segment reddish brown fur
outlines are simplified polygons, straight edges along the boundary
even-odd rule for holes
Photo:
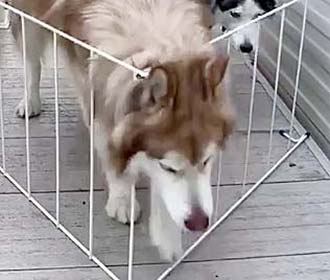
[[[130,158],[140,151],[144,151],[150,156],[156,158],[162,158],[168,151],[176,151],[186,156],[193,165],[197,164],[202,159],[203,151],[208,144],[213,142],[222,147],[228,135],[232,132],[234,121],[232,115],[226,113],[223,93],[219,91],[218,85],[221,80],[226,67],[227,61],[220,59],[211,65],[207,73],[205,71],[208,60],[206,59],[196,58],[179,62],[162,65],[161,68],[166,72],[168,81],[168,90],[167,95],[160,100],[156,105],[140,111],[131,113],[132,117],[131,121],[127,129],[121,146],[118,150],[110,143],[112,161],[120,173],[125,169]],[[148,119],[159,113],[159,110],[164,110],[157,123],[150,125],[145,124]],[[217,78],[214,77],[215,73],[217,73]]]
[[[185,58],[180,62],[168,63],[158,67],[166,71],[168,82],[168,93],[156,104],[152,104],[145,108],[134,107],[130,113],[131,119],[126,128],[125,134],[119,147],[116,147],[113,143],[109,143],[111,160],[118,171],[123,171],[131,157],[143,150],[149,155],[156,158],[160,158],[170,151],[176,151],[181,153],[189,159],[192,164],[196,164],[201,158],[203,150],[209,143],[214,142],[220,146],[224,145],[227,136],[231,133],[233,125],[233,118],[231,114],[226,114],[227,110],[223,94],[216,90],[226,68],[226,64],[223,59],[216,61],[208,69],[209,58]],[[59,1],[59,6],[51,6],[57,1],[53,0],[15,0],[16,6],[39,18],[48,17],[50,23],[76,37],[82,40],[86,39],[81,32],[81,14],[82,7],[94,0],[81,0]],[[147,122],[161,111],[162,115],[156,123],[146,125]],[[59,26],[56,16],[60,11],[63,21]],[[78,3],[80,9],[75,9]]]

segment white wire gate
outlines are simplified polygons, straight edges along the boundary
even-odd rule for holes
[[[186,249],[182,256],[158,276],[158,280],[165,279],[182,262],[247,199],[258,189],[267,178],[273,174],[290,155],[294,153],[309,136],[297,123],[295,117],[297,100],[299,91],[299,83],[302,63],[308,3],[308,0],[293,0],[239,27],[213,39],[210,43],[214,44],[222,40],[228,40],[228,52],[230,52],[230,36],[252,24],[257,24],[258,38],[255,48],[253,67],[250,65],[253,74],[250,101],[249,114],[242,185],[242,195],[225,213],[220,216],[218,214],[221,192],[221,169],[223,157],[220,152],[217,168],[217,175],[215,205],[216,213],[213,223],[208,230]],[[17,15],[21,18],[21,23],[23,47],[25,112],[29,111],[27,100],[28,96],[26,54],[26,39],[25,30],[27,21],[32,22],[52,32],[53,36],[53,77],[55,108],[55,149],[56,153],[55,178],[56,199],[55,214],[47,210],[33,194],[33,187],[31,183],[30,134],[30,121],[27,113],[25,116],[25,126],[26,136],[25,140],[26,150],[26,186],[22,186],[7,170],[6,138],[4,126],[4,117],[2,85],[3,79],[0,75],[0,104],[1,112],[0,117],[2,162],[1,173],[21,192],[60,230],[69,238],[97,265],[112,279],[119,279],[117,275],[106,266],[96,255],[94,249],[95,236],[94,231],[94,188],[95,182],[94,174],[95,170],[94,141],[94,93],[91,89],[90,100],[90,146],[89,153],[90,157],[89,198],[89,212],[88,217],[89,221],[88,246],[84,245],[75,234],[63,225],[61,213],[60,154],[61,149],[60,136],[59,102],[58,41],[59,36],[90,51],[90,57],[99,56],[118,64],[132,71],[135,76],[139,75],[145,77],[147,73],[111,55],[93,47],[41,21],[0,1],[0,6]],[[272,116],[269,125],[269,133],[268,156],[269,170],[252,186],[248,186],[248,172],[250,160],[251,134],[255,107],[255,97],[257,81],[259,74],[258,66],[260,25],[263,20],[278,13],[281,19],[280,24],[276,74],[274,88],[269,91],[273,101]],[[289,131],[282,131],[281,134],[288,139],[287,150],[277,162],[272,163],[271,158],[273,151],[273,143],[276,114],[281,101],[278,97],[282,53],[283,35],[285,27],[286,13],[287,9],[301,1],[303,2],[304,8],[298,57],[293,104],[292,108],[288,109],[282,104],[280,108],[290,121]],[[133,279],[134,259],[134,222],[130,223],[128,257],[128,280]],[[132,198],[131,202],[134,206],[135,189],[133,185],[131,194]],[[131,221],[134,220],[134,207],[131,207]],[[298,138],[294,138],[294,129],[300,134]]]

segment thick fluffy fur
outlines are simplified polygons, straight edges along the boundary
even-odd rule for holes
[[[36,0],[30,1],[14,0],[13,5],[37,17],[45,20],[70,34],[139,68],[151,67],[151,72],[148,78],[135,81],[131,72],[124,68],[101,58],[88,59],[90,53],[63,40],[62,45],[66,51],[71,69],[75,78],[78,93],[86,125],[89,126],[90,91],[93,87],[95,94],[95,146],[102,164],[109,186],[109,198],[106,208],[108,215],[123,223],[129,222],[131,185],[134,185],[140,172],[146,173],[150,177],[153,201],[150,222],[151,239],[165,258],[171,259],[181,253],[180,233],[182,229],[199,230],[205,229],[212,214],[213,204],[209,183],[213,156],[223,146],[233,127],[233,112],[226,92],[227,80],[226,72],[228,60],[217,54],[211,45],[207,44],[210,38],[208,24],[205,20],[205,6],[197,1],[187,0],[67,0]],[[29,112],[24,111],[24,101],[19,104],[17,114],[23,117],[27,112],[31,117],[40,113],[39,81],[40,77],[40,55],[48,35],[35,25],[27,24],[28,37],[33,39],[28,41],[27,49],[28,59]],[[13,27],[15,36],[20,43],[20,36],[17,17]],[[135,205],[135,221],[140,214],[140,207],[136,200]]]

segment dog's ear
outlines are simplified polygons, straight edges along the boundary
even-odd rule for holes
[[[147,78],[141,80],[133,89],[131,101],[130,111],[139,111],[145,109],[158,107],[157,108],[163,107],[168,101],[167,95],[169,90],[169,78],[167,72],[164,68],[158,67],[152,70]]]
[[[212,88],[216,88],[221,82],[222,81],[227,69],[229,60],[229,57],[221,56],[223,55],[219,55],[215,57],[210,59],[206,64],[205,69],[205,77],[211,87]]]
[[[151,73],[149,78],[147,82],[149,90],[149,98],[153,100],[154,100],[155,103],[158,102],[166,96],[168,92],[168,77],[167,72],[165,69],[158,67],[160,68],[155,68]]]

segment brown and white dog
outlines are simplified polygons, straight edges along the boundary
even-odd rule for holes
[[[193,231],[205,230],[209,224],[213,209],[210,181],[212,162],[217,151],[223,147],[233,128],[234,116],[231,104],[227,94],[228,78],[227,72],[228,59],[216,53],[214,47],[207,43],[211,38],[203,4],[198,1],[184,0],[57,0],[13,0],[12,5],[38,18],[43,19],[69,34],[125,61],[141,69],[151,67],[150,75],[146,79],[135,80],[129,70],[99,57],[88,61],[89,52],[66,41],[62,44],[67,53],[68,61],[76,83],[85,121],[88,127],[91,87],[95,92],[95,145],[108,182],[109,194],[106,210],[109,216],[127,224],[130,218],[130,191],[140,172],[150,176],[153,203],[150,221],[150,232],[153,243],[158,246],[163,257],[169,259],[176,257],[181,253],[180,232],[186,229]],[[50,34],[36,25],[26,22],[28,82],[28,112],[25,112],[24,100],[17,106],[17,116],[24,117],[26,113],[31,117],[40,114],[39,84],[41,67],[40,58]],[[21,40],[19,18],[13,18],[13,31],[19,45]],[[135,221],[140,216],[140,207],[136,200]]]

